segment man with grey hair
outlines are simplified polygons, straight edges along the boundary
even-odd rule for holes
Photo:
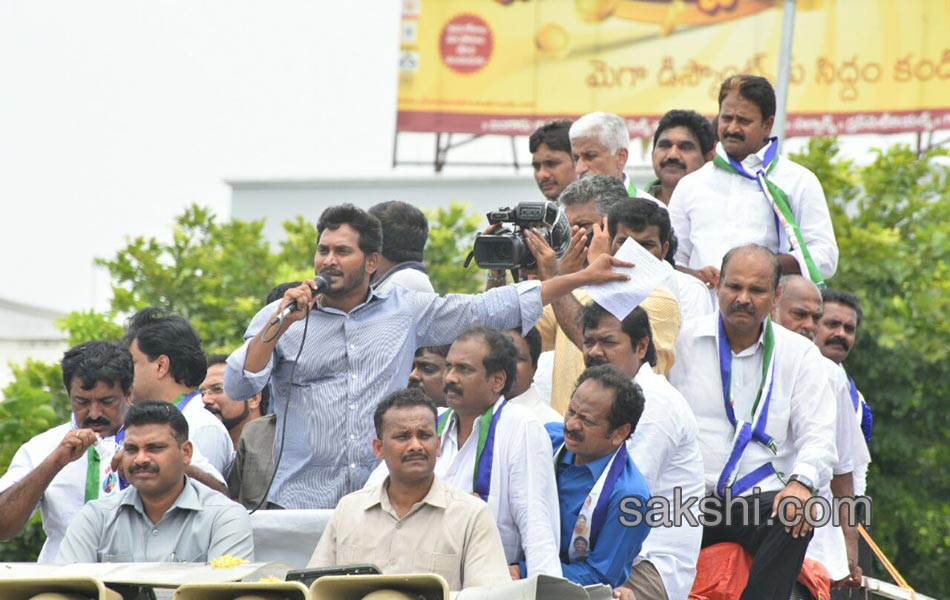
[[[630,142],[629,133],[624,119],[614,114],[602,112],[593,112],[581,117],[571,125],[569,132],[573,159],[575,164],[575,171],[579,179],[595,174],[608,175],[621,181],[629,197],[638,197],[659,202],[655,197],[636,187],[624,172],[629,153],[628,147]]]
[[[576,380],[585,367],[581,351],[583,335],[578,323],[581,305],[590,302],[590,297],[580,292],[559,299],[546,308],[537,326],[542,338],[542,351],[555,351],[551,387],[551,406],[563,414],[570,400]],[[610,238],[607,224],[606,211],[618,202],[629,201],[627,191],[617,177],[603,174],[591,174],[570,184],[559,198],[571,225],[592,233],[586,255],[587,261],[593,261],[601,254],[610,252]],[[653,332],[658,357],[657,371],[666,375],[674,361],[674,346],[681,322],[680,308],[677,299],[667,288],[659,286],[640,305],[648,314]],[[541,237],[532,232],[526,237],[529,247],[538,259],[539,278],[543,280],[560,272],[571,272],[584,266],[567,258],[558,262]]]

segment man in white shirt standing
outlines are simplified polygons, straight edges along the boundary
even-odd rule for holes
[[[381,222],[383,237],[383,244],[377,269],[373,278],[372,285],[378,292],[396,286],[421,292],[434,292],[433,287],[423,264],[424,250],[428,235],[428,223],[424,213],[413,205],[399,201],[386,201],[373,206],[367,211]]]
[[[174,404],[188,420],[191,441],[222,475],[228,473],[234,452],[234,446],[228,431],[219,419],[206,410],[198,389],[207,374],[207,364],[198,334],[187,320],[177,315],[167,315],[158,308],[144,308],[130,318],[124,340],[132,356],[135,369],[132,397],[134,403],[150,400],[158,400]]]
[[[569,131],[572,155],[578,179],[591,175],[608,175],[621,181],[629,196],[647,199],[665,207],[661,202],[648,193],[640,189],[629,179],[624,170],[628,158],[630,139],[625,120],[614,114],[602,112],[587,113],[572,124]]]
[[[124,437],[122,427],[128,407],[133,378],[133,361],[127,349],[111,342],[94,341],[77,345],[66,352],[61,363],[64,384],[71,400],[72,416],[70,421],[33,437],[17,451],[7,471],[0,480],[0,539],[7,540],[17,535],[37,508],[41,511],[47,539],[37,560],[42,563],[54,562],[68,525],[86,502],[116,494],[125,484],[120,482],[117,471],[112,468],[112,460]],[[189,476],[223,491],[223,480],[205,458],[195,455],[187,471]]]
[[[705,473],[705,487],[703,547],[721,542],[737,542],[753,555],[750,576],[740,600],[786,600],[799,573],[811,535],[811,522],[805,518],[806,502],[829,481],[836,455],[834,443],[835,408],[827,377],[815,376],[823,372],[822,357],[813,343],[771,322],[769,316],[779,294],[780,260],[767,248],[751,245],[734,248],[724,256],[718,291],[720,312],[686,323],[676,344],[678,358],[669,378],[690,404],[696,418]]]
[[[813,173],[778,153],[778,139],[770,136],[776,108],[775,92],[767,79],[750,75],[734,75],[722,84],[719,95],[718,135],[720,140],[713,160],[679,180],[669,204],[672,225],[679,243],[675,257],[676,263],[712,288],[716,286],[719,275],[718,266],[729,249],[744,244],[760,244],[777,253],[784,274],[801,274],[818,283],[834,274],[839,256],[829,212],[821,185]]]
[[[441,437],[441,454],[436,465],[436,476],[468,492],[478,494],[491,508],[501,535],[507,561],[514,580],[539,573],[561,577],[559,553],[559,509],[550,438],[540,421],[527,409],[507,401],[506,397],[516,377],[517,351],[510,339],[500,331],[485,327],[475,327],[461,334],[452,345],[446,359],[445,390],[448,409],[439,419],[438,432]]]
[[[588,367],[610,363],[640,386],[645,398],[645,408],[636,429],[627,443],[630,454],[645,479],[653,497],[665,497],[668,510],[674,505],[677,488],[681,498],[702,498],[704,494],[704,470],[698,442],[696,421],[685,399],[663,376],[652,371],[657,359],[649,321],[643,308],[636,307],[622,322],[597,304],[593,303],[584,307],[581,320],[584,338],[584,359]],[[633,590],[637,598],[684,600],[688,595],[695,576],[703,528],[684,522],[664,527],[662,523],[653,527],[634,563],[627,586]],[[699,518],[698,506],[694,505],[691,511],[694,517]],[[676,513],[670,509],[665,516],[669,522]]]
[[[866,443],[871,444],[873,418],[871,408],[857,387],[853,379],[846,372],[843,365],[853,348],[857,334],[863,319],[863,313],[860,302],[857,296],[848,292],[830,288],[822,289],[823,313],[817,327],[815,341],[824,356],[838,365],[847,377],[854,416],[859,423]],[[865,495],[866,489],[867,465],[856,467],[854,473],[854,486],[857,495]]]
[[[832,498],[853,498],[855,494],[853,472],[860,468],[865,470],[870,462],[870,456],[858,422],[854,417],[847,376],[839,366],[826,358],[824,363],[836,404],[835,436],[837,459],[833,466],[830,487],[821,489],[821,496],[830,502]],[[816,529],[815,536],[809,545],[807,556],[821,562],[827,569],[832,582],[846,581],[848,585],[860,585],[862,572],[858,564],[858,535],[847,504],[842,503],[840,510],[840,525],[829,523]],[[814,341],[823,310],[821,292],[815,284],[801,276],[792,275],[781,278],[782,293],[773,311],[773,319],[787,329]]]

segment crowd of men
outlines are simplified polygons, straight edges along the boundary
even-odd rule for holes
[[[810,499],[864,495],[872,420],[869,406],[843,367],[863,318],[857,295],[825,286],[836,270],[838,254],[826,200],[816,176],[777,152],[774,90],[764,78],[738,74],[722,83],[716,128],[696,111],[672,110],[662,117],[653,140],[654,183],[639,189],[624,172],[630,140],[624,119],[604,112],[543,125],[529,139],[538,190],[564,212],[572,227],[571,246],[559,257],[536,229],[524,234],[537,265],[527,277],[508,286],[506,271],[491,271],[481,295],[434,294],[422,260],[429,227],[423,214],[410,204],[393,200],[364,211],[349,204],[327,208],[318,219],[314,279],[277,286],[247,327],[244,344],[229,355],[204,356],[196,330],[183,318],[148,308],[131,317],[122,343],[88,342],[65,352],[62,379],[72,403],[72,419],[24,443],[0,481],[0,539],[15,536],[38,507],[48,537],[40,562],[203,561],[225,554],[252,559],[253,543],[247,509],[336,509],[312,555],[311,567],[373,562],[385,573],[440,573],[454,590],[543,574],[614,588],[614,597],[683,600],[690,594],[702,550],[727,541],[753,556],[742,599],[788,599],[807,555],[821,564],[836,584],[858,585],[857,535],[845,503],[842,524],[815,526]],[[676,268],[628,315],[610,313],[581,288],[630,279],[616,267],[633,267],[613,256],[629,239]]]

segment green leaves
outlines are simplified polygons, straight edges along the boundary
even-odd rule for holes
[[[861,297],[865,318],[853,353],[846,366],[874,409],[875,423],[869,490],[875,501],[874,536],[913,587],[938,598],[950,593],[950,489],[950,387],[950,259],[950,171],[944,150],[931,150],[920,156],[904,145],[875,151],[873,163],[860,168],[838,158],[835,140],[812,139],[804,152],[792,158],[815,172],[822,182],[833,218],[840,252],[838,271],[828,285],[856,293]]]
[[[434,289],[440,294],[453,293],[476,293],[484,290],[483,272],[473,266],[469,270],[462,267],[471,249],[476,234],[484,223],[480,215],[467,215],[467,205],[452,201],[447,209],[441,207],[432,211],[425,211],[429,224],[429,237],[425,254],[427,270]]]

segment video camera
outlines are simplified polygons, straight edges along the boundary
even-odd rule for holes
[[[502,269],[509,270],[525,268],[532,268],[537,265],[535,258],[528,248],[524,236],[524,230],[536,227],[559,258],[566,252],[571,240],[571,228],[566,215],[556,202],[549,201],[519,203],[513,209],[507,207],[487,213],[489,224],[511,224],[513,227],[501,227],[491,234],[480,234],[476,236],[473,248],[473,255],[477,265],[484,269]]]

